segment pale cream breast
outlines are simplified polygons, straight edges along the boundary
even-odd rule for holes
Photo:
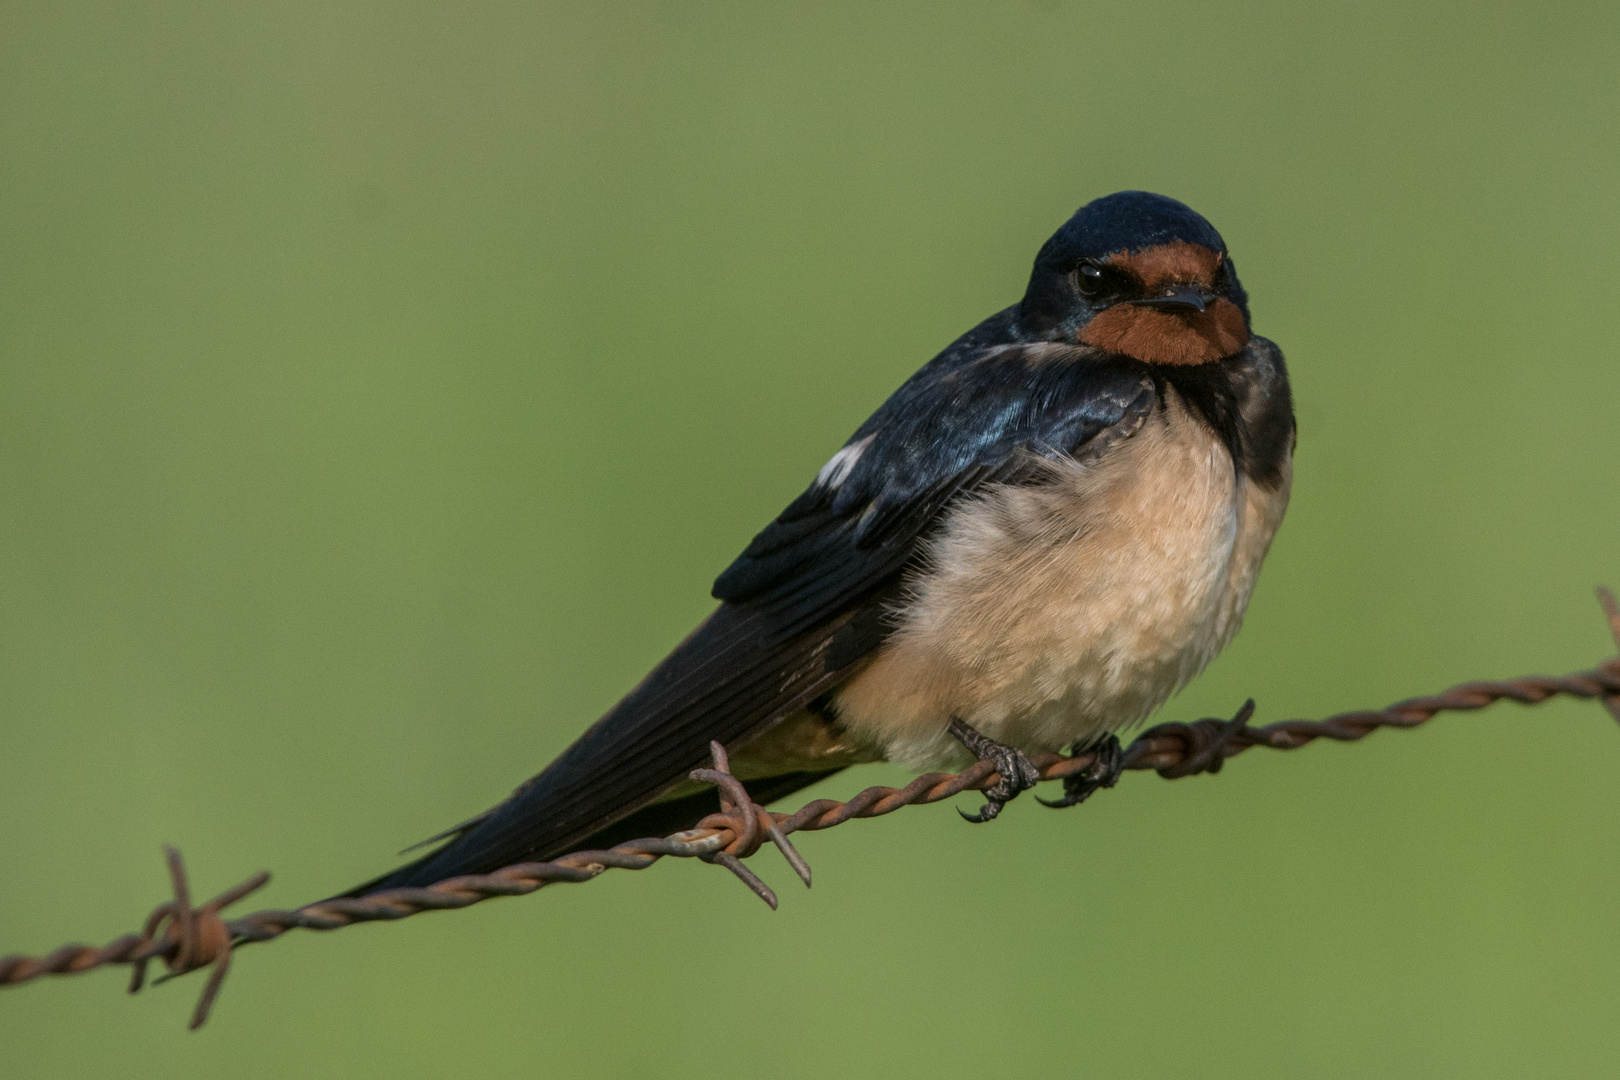
[[[1046,483],[991,488],[953,509],[897,615],[898,627],[881,651],[837,696],[834,707],[847,738],[915,768],[957,767],[969,758],[944,729],[957,717],[990,737],[1029,751],[1054,749],[1141,721],[1208,664],[1238,629],[1260,566],[1287,504],[1288,478],[1269,491],[1239,475],[1222,442],[1168,389],[1166,402],[1133,434],[1094,459],[1052,463]]]

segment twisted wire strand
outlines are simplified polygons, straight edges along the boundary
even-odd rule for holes
[[[855,819],[883,816],[906,806],[930,804],[991,786],[1000,778],[992,763],[983,760],[956,774],[923,773],[902,788],[871,786],[845,801],[815,799],[792,814],[774,812],[755,803],[730,771],[724,748],[712,742],[713,768],[693,770],[692,778],[717,785],[722,807],[692,828],[666,837],[631,840],[606,850],[577,851],[549,861],[514,864],[486,874],[456,876],[425,887],[387,889],[361,897],[326,900],[292,910],[268,909],[225,921],[220,912],[268,882],[270,874],[261,872],[198,907],[192,907],[183,862],[175,848],[165,848],[175,898],[155,908],[140,934],[127,934],[100,947],[69,943],[41,958],[17,954],[0,957],[0,986],[21,984],[48,974],[75,974],[116,963],[132,965],[131,994],[142,988],[147,963],[162,959],[171,978],[206,966],[213,969],[188,1026],[195,1030],[206,1021],[238,945],[272,940],[293,929],[329,931],[364,922],[400,919],[428,911],[458,909],[498,897],[527,895],[549,884],[588,882],[609,869],[643,870],[665,857],[696,858],[727,868],[774,909],[778,898],[742,861],[770,840],[808,887],[811,870],[787,838],[793,832],[824,830]],[[1161,724],[1142,732],[1125,751],[1125,769],[1153,770],[1166,779],[1219,772],[1226,759],[1256,747],[1293,751],[1321,738],[1355,742],[1382,728],[1414,728],[1445,712],[1474,711],[1506,699],[1530,706],[1561,696],[1600,701],[1620,723],[1620,656],[1594,668],[1559,677],[1529,676],[1511,680],[1465,682],[1434,695],[1407,699],[1380,710],[1349,711],[1320,720],[1285,720],[1258,727],[1247,726],[1255,705],[1251,699],[1231,719]],[[1072,755],[1031,754],[1042,780],[1059,780],[1088,770],[1098,755],[1090,750]],[[1597,594],[1620,649],[1620,605],[1607,589]]]

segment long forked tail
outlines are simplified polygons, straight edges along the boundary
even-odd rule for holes
[[[842,679],[844,670],[868,650],[829,648],[829,640],[849,623],[844,618],[784,640],[774,633],[768,613],[724,603],[630,693],[539,774],[490,811],[457,830],[447,844],[388,874],[350,890],[343,895],[361,895],[386,888],[427,885],[455,876],[488,872],[518,862],[546,860],[571,851],[607,847],[627,839],[662,835],[688,828],[719,805],[713,791],[659,803],[655,800],[708,761],[710,740],[735,748],[779,718],[801,708]],[[752,782],[755,801],[765,803],[810,785],[830,773],[816,770]]]

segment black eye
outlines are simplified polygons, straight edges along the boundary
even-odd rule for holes
[[[1101,268],[1091,263],[1084,263],[1078,269],[1076,276],[1077,287],[1082,294],[1088,296],[1097,296],[1104,290],[1105,275]]]

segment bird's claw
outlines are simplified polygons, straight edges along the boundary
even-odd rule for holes
[[[1039,771],[1022,751],[990,739],[961,721],[953,719],[949,729],[951,734],[978,759],[992,761],[999,776],[997,782],[982,792],[987,802],[976,813],[970,814],[957,808],[959,813],[967,822],[980,823],[992,820],[999,815],[1004,805],[1023,791],[1033,787],[1040,779]]]
[[[1036,797],[1037,801],[1050,808],[1067,808],[1082,803],[1098,790],[1114,787],[1123,771],[1125,763],[1125,752],[1116,736],[1111,734],[1091,749],[1096,755],[1094,762],[1081,772],[1064,778],[1064,795],[1056,800],[1047,800]]]

